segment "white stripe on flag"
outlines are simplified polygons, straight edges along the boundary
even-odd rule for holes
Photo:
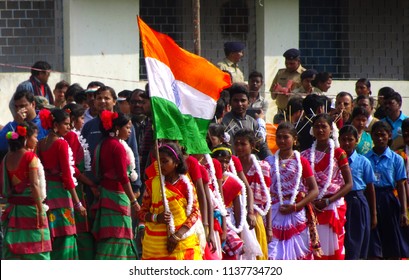
[[[192,87],[191,86],[180,81],[176,80],[171,70],[167,65],[156,59],[148,57],[145,59],[149,80],[149,84],[151,97],[161,97],[177,105],[181,113],[184,114],[190,115],[196,118],[208,119],[209,120],[214,117],[216,100]]]

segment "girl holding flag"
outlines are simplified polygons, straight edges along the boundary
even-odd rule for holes
[[[196,224],[199,218],[199,208],[195,188],[189,178],[185,175],[187,171],[187,167],[182,153],[179,147],[173,143],[166,143],[159,146],[159,155],[160,169],[162,176],[157,175],[147,180],[145,192],[142,201],[141,209],[138,214],[139,220],[145,223],[145,231],[142,243],[142,259],[191,260],[202,260],[202,254],[199,239],[196,233]]]

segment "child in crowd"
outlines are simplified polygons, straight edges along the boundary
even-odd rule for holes
[[[351,120],[352,118],[352,124],[356,129],[358,133],[358,140],[356,148],[356,150],[359,154],[364,155],[372,149],[373,145],[372,139],[369,133],[365,131],[366,125],[367,122],[369,117],[369,113],[364,109],[360,107],[353,108]]]
[[[164,178],[164,189],[161,191],[161,176],[154,176],[146,181],[146,189],[143,197],[141,209],[138,214],[140,221],[145,222],[145,231],[142,243],[142,259],[195,260],[202,260],[202,254],[199,239],[196,233],[196,224],[199,218],[199,207],[194,186],[190,180],[185,174],[188,170],[182,153],[179,147],[173,143],[165,143],[159,149],[159,156],[161,173]],[[169,228],[169,236],[166,228]]]
[[[392,129],[388,123],[382,121],[378,121],[373,125],[371,134],[374,144],[374,148],[365,155],[370,161],[375,173],[375,186],[377,213],[377,225],[371,232],[369,253],[368,257],[374,259],[397,259],[409,257],[409,250],[408,237],[404,235],[404,228],[409,225],[406,213],[407,200],[405,186],[405,182],[407,178],[405,167],[402,157],[391,151],[389,145],[392,140]],[[394,190],[397,190],[398,198],[394,194]]]
[[[368,159],[356,152],[356,148],[359,138],[357,129],[353,126],[347,125],[340,129],[340,136],[339,141],[342,149],[346,152],[353,179],[353,186],[351,191],[344,197],[347,204],[346,220],[345,227],[345,259],[349,260],[366,259],[368,254],[370,235],[371,229],[375,228],[377,223],[374,184],[375,178],[372,167]]]
[[[224,145],[219,145],[212,150],[212,157],[216,158],[221,163],[223,171],[223,179],[222,186],[224,201],[228,215],[226,219],[227,227],[228,226],[226,243],[223,247],[224,252],[223,259],[238,260],[245,254],[249,257],[254,257],[262,254],[259,244],[257,242],[256,237],[252,238],[251,233],[249,233],[248,225],[246,221],[246,185],[240,180],[238,176],[229,171],[230,169],[230,163],[232,154],[230,148]],[[246,246],[244,249],[244,242]]]
[[[318,221],[317,228],[323,253],[320,259],[327,259],[340,260],[344,259],[344,240],[345,232],[344,227],[345,221],[346,205],[343,197],[352,189],[352,177],[346,153],[340,148],[336,148],[334,141],[331,137],[333,126],[332,118],[327,114],[319,114],[312,119],[312,129],[315,140],[311,148],[304,151],[301,155],[309,159],[318,186],[319,192],[317,199],[312,202],[315,209]]]
[[[270,165],[272,182],[270,189],[272,194],[272,201],[271,212],[267,220],[267,228],[269,240],[268,251],[268,258],[274,260],[283,260],[288,259],[293,260],[308,259],[312,259],[314,251],[317,247],[318,241],[314,239],[311,243],[310,236],[310,230],[316,230],[309,228],[305,206],[316,198],[318,194],[318,188],[310,165],[307,159],[301,156],[299,152],[293,149],[297,140],[297,132],[292,124],[285,122],[279,125],[277,129],[276,140],[279,149],[274,156],[266,158]]]
[[[269,187],[271,183],[270,174],[270,167],[268,163],[264,161],[258,161],[256,157],[252,153],[255,147],[257,139],[256,138],[253,131],[244,129],[236,132],[234,139],[234,144],[236,153],[240,160],[247,180],[250,186],[254,196],[254,203],[253,207],[255,211],[256,221],[255,231],[257,239],[260,245],[263,255],[256,258],[264,261],[268,258],[267,241],[267,234],[265,229],[265,225],[263,221],[269,211],[271,205],[270,192]]]

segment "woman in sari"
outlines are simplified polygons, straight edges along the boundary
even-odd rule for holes
[[[42,203],[45,197],[45,190],[41,190],[39,179],[39,161],[35,153],[30,150],[34,149],[37,142],[37,135],[38,129],[34,124],[22,123],[16,127],[16,131],[9,131],[6,136],[9,144],[9,150],[2,162],[2,180],[1,195],[7,199],[6,207],[2,217],[2,225],[4,229],[3,254],[2,259],[16,259],[37,260],[50,259],[51,243],[50,235],[46,213],[47,208]]]
[[[48,217],[53,249],[51,253],[51,259],[63,260],[78,259],[78,255],[77,244],[75,236],[77,232],[74,217],[74,210],[79,212],[83,217],[87,215],[86,210],[80,201],[75,190],[77,182],[74,176],[74,165],[72,151],[67,142],[62,138],[69,131],[70,125],[69,115],[63,110],[59,109],[55,109],[51,112],[46,109],[42,109],[39,114],[41,124],[43,128],[49,130],[49,134],[39,142],[38,149],[38,154],[44,168],[47,185],[47,203],[50,209],[47,213]]]
[[[136,259],[136,248],[133,240],[132,221],[131,215],[135,217],[140,208],[137,200],[132,190],[128,174],[128,167],[130,164],[126,151],[120,140],[120,135],[126,134],[129,136],[131,132],[131,126],[129,118],[120,113],[103,110],[100,116],[101,120],[101,129],[103,136],[103,140],[98,144],[94,153],[94,157],[95,167],[94,172],[96,177],[99,181],[100,189],[100,196],[97,205],[97,212],[92,231],[97,242],[96,249],[96,259],[113,259],[117,260]]]

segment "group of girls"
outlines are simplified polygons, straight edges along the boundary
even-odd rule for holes
[[[129,137],[132,124],[127,116],[106,110],[100,113],[102,140],[95,149],[92,169],[99,184],[89,180],[83,173],[90,168],[87,146],[79,134],[83,112],[74,106],[70,108],[40,111],[41,125],[49,130],[49,135],[38,143],[36,139],[37,128],[32,123],[21,123],[15,131],[7,133],[10,149],[2,164],[2,195],[8,199],[2,219],[5,235],[3,249],[3,259],[136,259],[138,255],[142,259],[208,260],[345,259],[388,258],[393,260],[409,256],[408,218],[406,213],[407,197],[408,147],[400,151],[402,157],[390,150],[391,128],[381,121],[372,126],[373,148],[363,157],[355,151],[361,133],[351,126],[344,126],[339,132],[339,148],[331,137],[332,121],[329,115],[319,114],[312,121],[312,133],[316,139],[311,148],[299,153],[295,148],[297,144],[297,132],[290,123],[279,124],[276,132],[277,152],[263,161],[258,160],[252,153],[257,147],[258,140],[252,131],[240,130],[234,137],[234,156],[224,137],[224,129],[213,125],[209,129],[209,140],[211,155],[185,155],[177,143],[170,141],[161,142],[146,172],[146,188],[140,206],[129,182],[135,179],[132,156],[123,140]],[[141,253],[135,247],[132,219],[139,219],[138,233],[142,246]],[[94,205],[88,205],[82,185],[89,185],[96,199]],[[409,143],[409,120],[402,125],[403,138]]]
[[[400,259],[409,257],[409,227],[407,205],[409,199],[407,177],[409,170],[407,157],[409,149],[409,120],[403,122],[402,133],[408,146],[395,153],[390,150],[391,127],[383,122],[374,123],[369,139],[364,129],[366,112],[356,109],[353,113],[353,125],[345,125],[339,132],[339,148],[332,137],[333,124],[330,116],[326,114],[317,115],[312,120],[311,132],[315,139],[313,146],[300,154],[295,148],[297,144],[297,132],[291,124],[283,123],[278,126],[276,133],[276,143],[279,149],[274,156],[267,157],[264,161],[258,161],[251,153],[257,146],[249,131],[239,131],[234,137],[234,148],[246,175],[247,182],[251,187],[256,213],[262,217],[256,227],[257,239],[262,251],[267,253],[256,258],[279,259]],[[213,156],[225,164],[222,186],[223,194],[230,192],[238,197],[241,189],[232,185],[226,178],[234,177],[229,175],[234,165],[230,159],[234,157],[227,146],[222,144],[213,148]],[[223,143],[223,130],[216,125],[209,128],[209,143],[216,144],[216,135]],[[239,207],[228,204],[235,200],[224,198],[225,206],[233,208],[233,221],[237,221]],[[232,228],[236,227],[239,223],[235,222]],[[264,193],[265,185],[268,191]]]
[[[33,123],[23,123],[17,126],[16,131],[8,132],[9,150],[2,163],[2,195],[7,198],[7,204],[2,219],[5,236],[3,244],[3,259],[56,259],[60,260],[83,259],[136,259],[131,214],[135,217],[140,208],[130,186],[130,178],[135,175],[130,168],[132,159],[122,139],[129,138],[131,124],[130,119],[122,114],[108,111],[101,115],[102,124],[101,128],[104,138],[97,147],[93,169],[98,179],[98,186],[83,173],[90,169],[90,159],[86,143],[79,134],[83,121],[84,110],[70,103],[63,109],[55,109],[51,111],[44,109],[39,112],[42,127],[48,130],[48,136],[37,144],[36,135],[38,129]],[[83,184],[89,185],[97,199],[92,207],[87,204]]]

